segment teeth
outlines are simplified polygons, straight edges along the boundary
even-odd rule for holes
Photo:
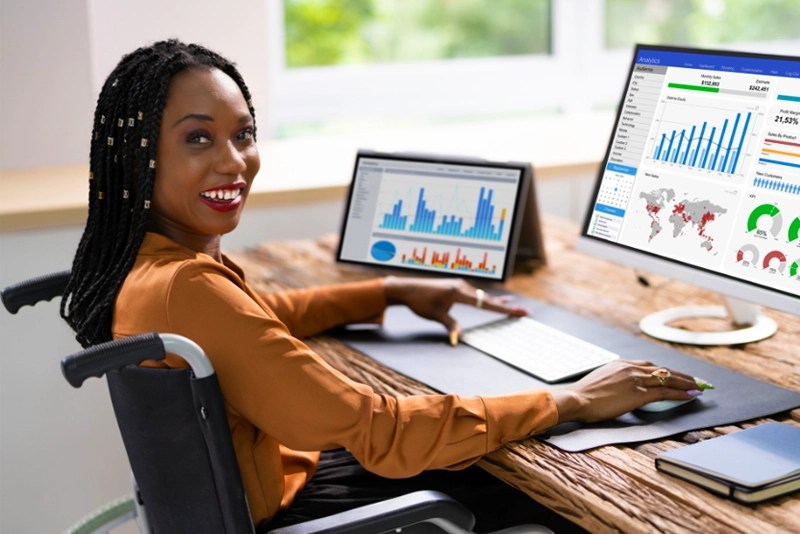
[[[226,189],[219,189],[217,190],[212,190],[201,192],[201,196],[214,200],[223,200],[228,201],[233,200],[240,196],[242,190],[238,189],[234,190]]]

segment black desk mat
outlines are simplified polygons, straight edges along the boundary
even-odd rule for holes
[[[558,425],[539,438],[564,450],[574,452],[611,444],[630,443],[655,440],[698,429],[730,424],[783,412],[800,406],[800,394],[695,358],[679,351],[568,311],[530,299],[518,296],[515,302],[531,311],[534,318],[613,351],[628,359],[645,359],[705,379],[717,387],[694,401],[670,411],[658,413],[630,412],[613,420],[592,424],[570,423]],[[352,327],[335,332],[336,337],[379,362],[440,392],[468,396],[477,395],[486,396],[553,387],[463,344],[451,348],[446,331],[440,324],[420,318],[401,305],[388,308],[383,327]],[[499,314],[457,304],[452,311],[464,329],[496,319]]]

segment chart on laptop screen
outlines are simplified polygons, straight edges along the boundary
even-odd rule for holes
[[[800,294],[800,103],[800,62],[777,58],[731,54],[704,54],[700,52],[641,48],[637,51],[587,234],[794,294]]]
[[[341,260],[408,269],[500,280],[504,277],[509,256],[515,216],[522,193],[523,169],[438,161],[358,157],[348,205],[339,256]]]

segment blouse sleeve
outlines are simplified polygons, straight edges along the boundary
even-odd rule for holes
[[[323,450],[345,446],[369,470],[387,477],[411,476],[425,469],[463,467],[504,443],[537,433],[555,424],[558,416],[552,396],[544,390],[499,397],[461,397],[454,395],[423,395],[399,398],[378,394],[366,385],[354,382],[328,365],[302,342],[290,334],[285,324],[258,303],[221,272],[187,266],[174,276],[166,302],[170,331],[193,338],[205,349],[216,370],[226,402],[233,413],[248,420],[268,435],[294,450]],[[358,316],[358,311],[343,311],[346,317]],[[345,310],[355,301],[344,301],[340,305]]]
[[[387,305],[385,295],[383,280],[379,278],[373,280],[293,290],[268,294],[259,294],[266,304],[296,337],[302,338],[317,334],[334,327],[354,323],[379,323],[382,319],[382,314]]]

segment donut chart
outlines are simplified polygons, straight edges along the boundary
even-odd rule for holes
[[[788,241],[791,242],[797,240],[800,234],[800,217],[796,217],[791,223],[788,230]]]
[[[751,244],[745,244],[737,251],[736,260],[738,262],[742,262],[744,266],[751,265],[755,265],[758,263],[760,256],[759,250],[755,246]],[[749,259],[747,259],[749,253]]]
[[[755,208],[750,214],[747,221],[747,226],[748,232],[752,232],[758,229],[758,221],[761,217],[766,216],[771,217],[772,221],[769,232],[776,238],[782,229],[782,216],[778,207],[772,204],[766,203]],[[800,225],[799,227],[795,230],[800,230]]]
[[[786,268],[786,257],[781,251],[775,250],[765,255],[762,266],[765,269],[776,270],[782,274]],[[775,257],[779,260],[778,267],[776,268],[771,268],[770,264]]]

